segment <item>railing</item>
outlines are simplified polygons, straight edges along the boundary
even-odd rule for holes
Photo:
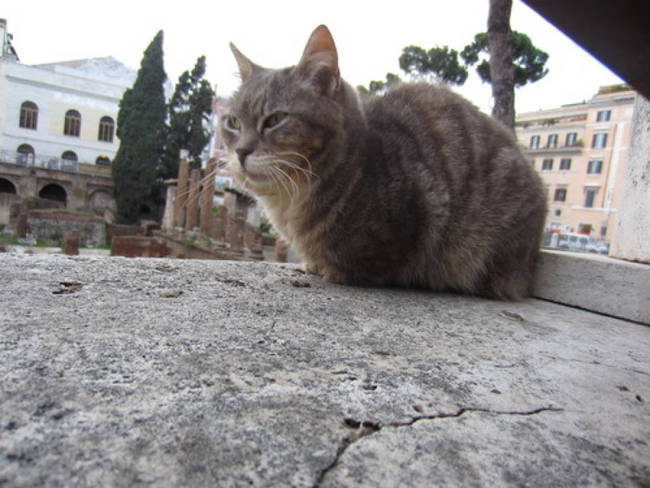
[[[44,156],[5,150],[0,150],[0,162],[26,167],[31,167],[56,170],[74,173],[78,172],[77,161],[63,159],[52,156]]]

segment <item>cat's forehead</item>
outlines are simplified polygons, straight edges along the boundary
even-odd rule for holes
[[[232,109],[243,114],[258,115],[266,113],[288,104],[294,92],[291,81],[291,67],[280,70],[263,69],[256,73],[247,80],[243,82],[233,97],[232,102]]]

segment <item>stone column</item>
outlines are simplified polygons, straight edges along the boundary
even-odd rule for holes
[[[181,158],[179,166],[178,181],[176,192],[174,215],[175,218],[174,223],[176,227],[183,227],[185,223],[186,205],[188,194],[189,170],[189,162],[187,159],[187,151],[181,151]]]
[[[161,228],[166,232],[172,231],[175,223],[175,212],[176,208],[175,201],[177,185],[177,180],[165,180],[166,186],[167,184],[165,205]]]
[[[197,226],[199,208],[198,203],[200,191],[199,187],[200,181],[200,170],[194,168],[190,173],[190,177],[188,197],[186,204],[187,215],[186,216],[185,230],[190,231]]]
[[[205,176],[203,179],[203,184],[201,189],[200,204],[200,231],[203,235],[208,236],[211,234],[211,228],[215,223],[215,216],[212,212],[214,193],[215,188],[214,183],[216,168],[216,161],[211,158],[206,167]]]
[[[249,230],[251,233],[251,241],[249,247],[250,259],[257,260],[264,260],[263,248],[262,241],[262,235],[259,228],[250,227]]]
[[[277,262],[287,262],[288,254],[288,245],[283,239],[278,236],[276,239],[276,242],[274,250],[273,260]]]
[[[632,123],[632,131],[627,163],[621,184],[621,194],[618,206],[610,254],[614,257],[641,262],[650,263],[650,101],[637,94]]]
[[[225,206],[228,210],[228,216],[226,224],[226,240],[229,245],[231,253],[243,255],[245,226],[246,220],[246,207],[243,203],[240,195],[234,192],[225,191]]]

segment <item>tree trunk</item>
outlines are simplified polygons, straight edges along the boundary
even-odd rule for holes
[[[510,129],[514,131],[514,67],[512,58],[511,31],[509,22],[512,4],[512,0],[490,0],[487,34],[490,57],[490,73],[494,102],[492,116]]]

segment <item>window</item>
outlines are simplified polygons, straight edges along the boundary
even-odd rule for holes
[[[544,159],[542,162],[542,170],[552,170],[553,166],[553,159]]]
[[[34,160],[35,152],[32,146],[28,144],[22,144],[17,148],[16,163],[18,164],[25,165],[29,165],[33,164]]]
[[[607,132],[598,132],[593,135],[592,144],[592,148],[605,148],[607,143],[607,136],[608,136]]]
[[[547,143],[547,147],[549,148],[553,148],[557,147],[558,134],[550,134],[548,137]]]
[[[560,162],[560,170],[570,170],[571,168],[571,158],[562,158]]]
[[[554,215],[560,217],[562,213],[561,209],[557,209],[554,211]]]
[[[598,111],[597,114],[596,121],[598,122],[602,122],[609,121],[611,116],[611,110],[604,110],[602,111]]]
[[[101,118],[99,125],[98,140],[108,142],[113,142],[114,122],[112,118],[107,116]]]
[[[597,188],[586,188],[585,191],[585,198],[584,207],[589,208],[593,208],[594,204],[595,197],[597,192]]]
[[[99,156],[98,158],[97,156],[95,163],[98,166],[110,167],[111,162],[109,158],[105,156]]]
[[[37,130],[37,124],[38,108],[36,104],[30,101],[26,101],[21,104],[19,124],[19,127],[23,128]]]
[[[555,191],[554,197],[554,201],[557,202],[564,202],[566,201],[567,189],[565,188],[557,188]]]
[[[581,234],[586,235],[590,235],[593,227],[591,224],[583,224],[581,222],[578,226],[578,233]],[[583,243],[586,245],[587,242]]]
[[[80,133],[81,116],[79,112],[75,110],[70,110],[65,113],[64,128],[64,135],[79,137]]]
[[[565,141],[565,146],[570,147],[576,145],[577,141],[577,133],[573,132],[569,133],[567,133]]]
[[[75,152],[67,150],[69,151],[65,151],[60,158],[66,161],[78,161],[78,158]]]
[[[531,137],[530,142],[530,146],[528,146],[532,149],[536,149],[539,148],[540,138],[540,136],[539,135],[535,135]]]
[[[595,159],[597,160],[593,160],[589,161],[587,171],[588,174],[601,174],[603,161],[600,159]]]

